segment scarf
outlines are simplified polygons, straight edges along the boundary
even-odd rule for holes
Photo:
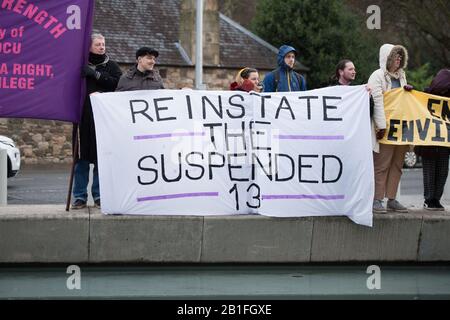
[[[101,55],[92,53],[93,52],[89,52],[89,62],[94,65],[96,66],[97,65],[107,62],[107,55],[105,54]]]

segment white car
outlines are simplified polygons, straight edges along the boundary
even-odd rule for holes
[[[0,149],[5,149],[7,152],[7,176],[8,178],[16,176],[20,169],[20,161],[21,163],[20,151],[16,146],[13,140],[5,136],[0,135]]]

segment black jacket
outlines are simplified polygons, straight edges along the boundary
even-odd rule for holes
[[[450,97],[450,69],[441,69],[433,79],[429,87],[424,90],[427,93],[440,96],[446,97]],[[450,154],[450,148],[441,146],[416,146],[414,149],[415,153],[425,158],[436,159],[444,157],[448,157]]]
[[[370,95],[369,104],[369,110],[370,118],[374,117],[373,116],[374,108],[374,101],[372,95]],[[342,85],[338,80],[334,79],[332,79],[329,84],[329,86],[335,86]]]
[[[91,163],[97,163],[97,154],[95,128],[92,108],[89,95],[94,92],[111,92],[115,91],[119,80],[122,73],[117,63],[109,59],[109,57],[105,55],[105,59],[102,63],[94,65],[90,64],[91,67],[100,74],[98,78],[88,77],[86,79],[86,93],[81,120],[78,126],[79,138],[78,150],[74,150],[74,156],[76,160],[79,159],[88,161]]]

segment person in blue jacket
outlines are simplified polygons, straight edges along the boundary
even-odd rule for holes
[[[301,91],[307,91],[306,81],[303,76],[295,72],[293,69],[297,52],[292,46],[284,45],[279,48],[277,59],[279,67],[266,75],[263,82],[263,92],[278,92]]]

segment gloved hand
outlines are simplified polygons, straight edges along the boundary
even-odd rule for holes
[[[415,88],[411,85],[406,85],[402,88],[404,88],[404,90],[409,91],[413,90]]]
[[[100,73],[99,72],[94,70],[94,69],[87,65],[86,65],[82,68],[81,75],[83,77],[88,77],[92,78],[97,79],[100,77]]]
[[[376,138],[379,140],[383,138],[385,134],[386,130],[387,129],[381,129],[377,131],[376,134]]]

